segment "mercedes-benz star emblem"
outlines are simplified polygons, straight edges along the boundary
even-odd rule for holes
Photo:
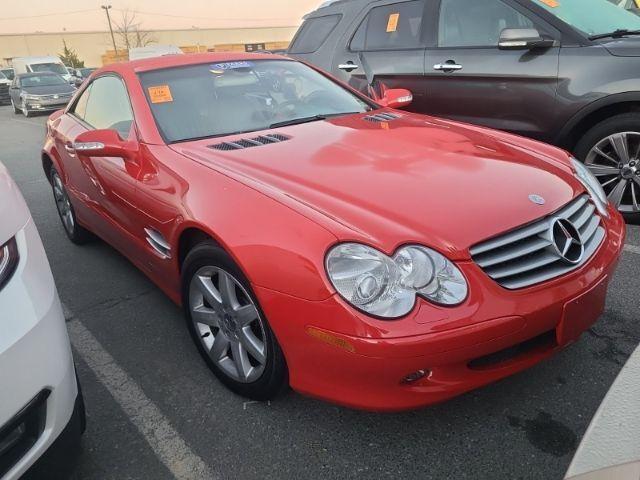
[[[542,196],[536,194],[533,194],[529,195],[529,200],[535,204],[539,205],[543,205],[547,202],[546,201]]]
[[[584,254],[584,245],[578,230],[569,220],[557,218],[553,221],[550,228],[550,233],[556,253],[565,261],[571,264],[577,264],[582,261]]]

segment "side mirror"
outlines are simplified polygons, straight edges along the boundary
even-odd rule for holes
[[[90,130],[79,135],[73,145],[73,148],[77,154],[100,157],[116,157],[127,158],[137,151],[135,142],[123,140],[116,130],[108,129],[102,130]]]
[[[540,34],[537,29],[532,28],[520,29],[508,28],[501,31],[498,47],[503,50],[529,50],[539,48],[551,48],[554,44],[554,40],[552,39],[543,38]]]
[[[410,90],[404,89],[389,89],[384,91],[383,96],[377,102],[384,107],[392,108],[396,109],[405,107],[411,104],[413,100],[413,96]]]

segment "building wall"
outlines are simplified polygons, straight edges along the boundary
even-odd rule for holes
[[[63,38],[69,47],[76,50],[81,60],[84,60],[86,66],[97,67],[102,66],[102,55],[113,48],[109,32],[63,32],[61,33],[45,33],[0,35],[0,63],[7,64],[9,59],[20,56],[31,56],[58,55],[63,49]],[[291,40],[298,27],[287,27],[227,29],[203,29],[154,31],[150,33],[154,43],[181,46],[199,46],[213,49],[215,45],[225,44],[235,44],[281,42],[287,42]]]

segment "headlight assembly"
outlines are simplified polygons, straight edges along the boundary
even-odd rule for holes
[[[582,163],[575,159],[571,159],[571,162],[576,174],[577,179],[581,182],[593,200],[600,214],[608,218],[607,204],[609,203],[608,198],[602,186],[598,180],[588,168]]]
[[[355,243],[346,243],[338,245],[329,251],[326,258],[326,267],[329,279],[340,295],[353,306],[372,315],[385,318],[397,318],[406,315],[413,309],[418,295],[435,304],[451,306],[460,304],[466,299],[468,291],[467,283],[461,272],[453,263],[437,252],[426,247],[413,245],[401,248],[392,258],[371,247]]]
[[[10,241],[0,247],[0,291],[10,279],[14,272],[18,264],[19,258],[17,245],[14,237]]]

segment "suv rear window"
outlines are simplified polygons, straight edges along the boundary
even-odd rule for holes
[[[304,54],[313,53],[318,50],[338,24],[343,16],[339,14],[331,15],[307,19],[300,28],[299,32],[290,48],[289,52],[295,54]]]
[[[382,6],[374,8],[370,11],[354,35],[350,47],[352,51],[365,50],[392,50],[416,48],[422,46],[421,34],[424,9],[424,0],[416,0]]]

